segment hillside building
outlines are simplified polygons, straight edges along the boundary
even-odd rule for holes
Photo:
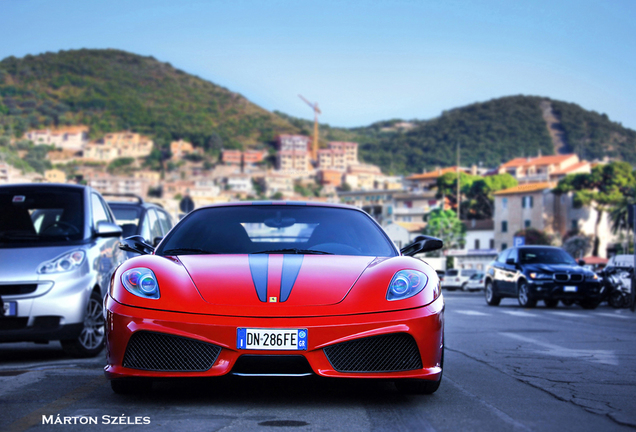
[[[135,158],[148,156],[153,151],[154,143],[148,137],[132,132],[107,133],[103,139],[87,144],[84,149],[84,159],[88,160],[108,162],[118,158],[128,157]]]
[[[567,154],[565,155],[557,155],[541,156],[529,158],[516,158],[501,165],[498,169],[498,174],[508,173],[515,178],[521,183],[544,182],[555,182],[569,174],[582,173],[591,173],[591,163],[584,161],[580,161],[576,154]]]
[[[24,138],[30,140],[36,145],[52,145],[60,149],[78,151],[82,150],[88,142],[88,137],[89,127],[80,125],[78,126],[69,126],[54,128],[50,128],[38,130],[31,130],[26,133]]]

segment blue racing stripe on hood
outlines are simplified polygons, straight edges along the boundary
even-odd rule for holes
[[[266,302],[267,298],[268,269],[268,255],[262,255],[248,255],[249,259],[249,264],[252,278],[258,297],[261,302]]]
[[[293,288],[303,262],[303,255],[284,255],[281,279],[280,298],[280,302],[285,302],[288,298]]]

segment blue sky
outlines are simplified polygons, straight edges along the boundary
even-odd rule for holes
[[[429,119],[439,115],[444,110],[508,95],[537,95],[579,104],[584,108],[607,114],[613,120],[636,130],[636,1],[540,0],[521,2],[507,0],[447,1],[412,0],[340,1],[235,0],[231,1],[144,0],[140,1],[0,0],[0,58],[79,48],[115,48],[153,57],[241,94],[267,110],[278,110],[300,118],[313,119],[312,110],[298,98],[298,93],[319,104],[323,112],[320,121],[335,126],[361,126],[390,118]]]

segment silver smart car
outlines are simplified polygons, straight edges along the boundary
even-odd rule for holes
[[[104,345],[104,322],[102,301],[107,290],[111,276],[118,265],[126,258],[118,247],[121,229],[116,223],[111,211],[99,193],[87,186],[59,184],[0,185],[0,304],[0,342],[32,341],[37,342],[60,340],[63,348],[72,356],[87,357],[98,355]]]

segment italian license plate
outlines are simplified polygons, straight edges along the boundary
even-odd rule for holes
[[[577,286],[564,286],[564,292],[576,292],[577,290]]]
[[[265,329],[243,328],[237,328],[237,349],[268,350],[307,350],[307,329]]]
[[[4,316],[17,316],[17,302],[4,302]]]

